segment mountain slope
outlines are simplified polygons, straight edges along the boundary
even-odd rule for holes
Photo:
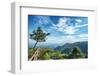
[[[88,52],[88,42],[86,41],[82,42],[78,42],[72,43],[67,43],[61,46],[56,47],[55,50],[58,50],[62,52],[63,53],[68,53],[75,47],[79,47],[80,48],[82,52],[87,54]]]

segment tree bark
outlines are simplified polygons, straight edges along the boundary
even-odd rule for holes
[[[32,61],[34,53],[34,49],[36,46],[38,42],[37,40],[34,46],[32,51],[33,51],[32,55],[33,54],[31,58],[28,60]],[[35,51],[36,51],[36,50],[35,49]]]
[[[30,61],[34,60],[38,60],[39,54],[39,50],[41,49],[40,48],[36,49],[36,50],[32,56],[29,60]]]
[[[37,40],[33,48],[34,49],[35,48],[38,42]]]

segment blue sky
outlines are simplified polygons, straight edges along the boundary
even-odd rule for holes
[[[66,43],[71,43],[81,41],[87,41],[88,39],[88,17],[72,16],[52,16],[36,15],[28,15],[28,33],[31,34],[33,30],[34,30],[38,29],[36,28],[40,26],[43,30],[45,32],[51,33],[50,34],[50,35],[46,37],[46,42],[42,42],[37,45],[40,46],[52,46],[56,47],[56,46],[65,44]],[[29,47],[35,46],[34,45],[35,41],[29,38]]]

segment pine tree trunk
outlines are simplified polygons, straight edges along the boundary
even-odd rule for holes
[[[35,48],[38,42],[37,40],[33,48],[34,49]]]
[[[34,51],[37,51],[35,50],[34,50],[38,42],[37,40],[32,50],[33,52],[32,53],[32,57],[28,60],[32,61],[34,53]]]

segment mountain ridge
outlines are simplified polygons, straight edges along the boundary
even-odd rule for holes
[[[82,52],[87,54],[88,52],[88,41],[81,41],[83,42],[78,42],[70,43],[66,43],[63,45],[62,46],[58,46],[55,48],[53,49],[57,51],[58,50],[62,52],[63,53],[68,53],[75,47],[79,47],[80,48]]]

